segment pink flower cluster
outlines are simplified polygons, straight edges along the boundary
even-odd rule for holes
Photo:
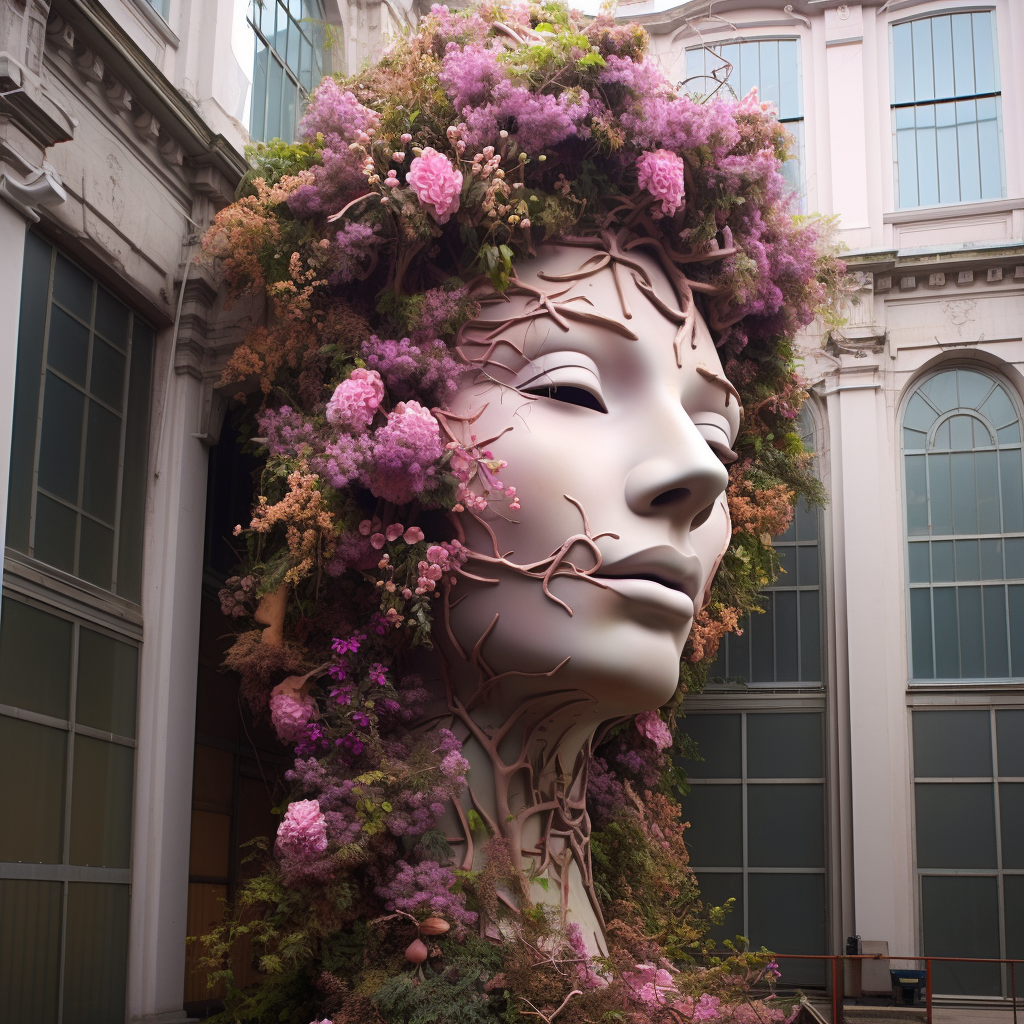
[[[450,869],[428,859],[413,866],[401,860],[397,862],[398,871],[388,885],[378,887],[377,892],[385,901],[385,906],[388,910],[408,913],[422,920],[430,916],[439,916],[455,926],[453,930],[456,937],[464,936],[467,926],[475,924],[478,914],[465,910],[465,895],[451,891],[456,882],[456,876]]]
[[[434,472],[433,465],[444,452],[438,422],[428,410],[415,401],[398,403],[388,417],[387,424],[375,432],[371,454],[365,473],[367,486],[374,495],[397,504],[407,504],[418,494],[423,492]]]
[[[654,744],[659,751],[667,749],[672,746],[673,740],[672,734],[667,725],[660,717],[657,711],[652,710],[640,713],[635,718],[635,724],[639,732]]]
[[[411,545],[424,540],[424,533],[418,526],[411,526],[406,528],[400,523],[392,523],[385,528],[379,518],[375,516],[371,519],[367,519],[360,522],[358,530],[361,535],[369,538],[370,545],[376,550],[381,550],[385,544],[396,542],[400,537],[406,544]]]
[[[276,845],[278,851],[282,856],[298,860],[310,860],[325,852],[328,846],[326,822],[317,800],[301,800],[290,803],[278,829]]]
[[[628,992],[633,999],[648,1007],[666,1005],[669,997],[678,997],[680,993],[674,986],[671,973],[666,969],[643,963],[637,965],[636,970],[623,972],[623,978]]]
[[[379,372],[356,367],[352,372],[348,379],[339,383],[327,405],[326,416],[329,423],[355,431],[364,430],[371,422],[384,397],[385,389]]]
[[[661,200],[661,213],[666,216],[673,216],[683,203],[685,194],[684,161],[676,154],[664,149],[659,149],[653,152],[646,152],[637,160],[638,184],[657,199]]]
[[[468,552],[458,540],[454,540],[449,543],[428,546],[425,559],[418,562],[417,569],[418,575],[415,595],[433,592],[445,573],[451,573],[449,582],[455,584],[455,572],[468,556]]]
[[[316,712],[316,701],[310,696],[298,698],[292,693],[282,692],[272,695],[269,705],[272,723],[279,739],[284,743],[297,742],[302,736],[306,727]]]
[[[507,461],[495,459],[490,451],[482,451],[476,446],[477,436],[472,434],[470,446],[466,446],[453,441],[445,445],[452,453],[450,470],[459,482],[457,511],[469,510],[479,512],[486,510],[492,495],[510,497],[509,509],[518,510],[522,507],[515,486],[506,487],[495,474],[507,467]],[[475,479],[480,482],[483,492],[478,494],[469,485]]]
[[[431,147],[427,147],[411,162],[407,176],[407,183],[419,200],[429,211],[439,224],[446,224],[452,213],[458,212],[463,179],[462,173],[454,168],[448,158]]]

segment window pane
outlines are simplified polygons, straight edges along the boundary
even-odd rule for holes
[[[980,579],[980,562],[978,540],[973,540],[955,541],[955,563],[956,567],[955,578],[959,581],[974,581]]]
[[[1024,959],[1024,875],[1004,876],[1004,918],[1006,925],[1006,958]],[[1021,972],[1021,965],[1017,965],[1018,980]]]
[[[127,352],[128,342],[129,310],[102,287],[98,287],[97,291],[95,325],[95,330],[101,334],[121,352]]]
[[[928,457],[929,491],[929,507],[932,535],[948,535],[954,532],[953,528],[950,474],[950,455],[933,455]],[[973,479],[970,485],[973,492]]]
[[[986,678],[1001,678],[1009,676],[1009,655],[1007,639],[1007,615],[1005,589],[1001,586],[983,588],[984,594],[985,669]]]
[[[109,525],[113,524],[115,516],[120,455],[121,429],[121,419],[95,402],[89,401],[82,508]]]
[[[961,674],[963,678],[984,678],[984,649],[980,587],[960,587],[958,591],[958,600],[960,635]]]
[[[685,718],[682,728],[697,744],[699,754],[703,761],[682,761],[689,775],[695,778],[741,778],[741,717],[737,714],[702,714]]]
[[[757,867],[824,867],[824,811],[823,786],[819,784],[790,784],[747,785],[748,832],[748,864]]]
[[[64,1024],[114,1024],[125,1019],[125,1004],[129,910],[129,890],[127,885],[80,883],[71,882],[68,887],[68,897],[64,978]]]
[[[743,862],[742,853],[743,823],[742,818],[742,794],[740,785],[719,785],[694,783],[688,795],[681,798],[683,818],[691,824],[686,834],[691,863],[696,866],[725,867],[741,867]]]
[[[51,317],[47,351],[47,361],[50,367],[84,387],[88,363],[89,341],[89,329],[57,306],[51,308]]]
[[[893,101],[897,103],[911,102],[914,98],[913,65],[911,31],[911,23],[906,23],[892,27],[892,46],[894,81]]]
[[[818,520],[819,514],[817,509],[808,508],[805,500],[801,497],[797,503],[794,518],[797,530],[797,539],[801,541],[818,540]]]
[[[1024,777],[1024,710],[996,710],[997,741],[999,774],[1006,777]]]
[[[126,363],[125,356],[98,338],[94,341],[90,387],[91,393],[117,410],[122,410],[125,368]]]
[[[40,493],[37,497],[34,546],[33,553],[36,558],[54,567],[70,573],[74,573],[77,515],[74,511]]]
[[[0,1019],[7,1024],[56,1024],[58,1011],[62,887],[61,882],[0,879]]]
[[[955,452],[950,457],[951,478],[953,502],[953,532],[957,534],[978,533],[978,499],[975,481],[975,458],[982,458],[969,453]]]
[[[1002,386],[997,386],[992,392],[990,396],[979,409],[983,414],[997,429],[1017,420],[1017,416],[1014,408]]]
[[[994,117],[978,123],[978,138],[981,173],[981,193],[983,199],[998,198],[1004,194],[1002,178],[1002,165],[998,137],[998,120]]]
[[[931,119],[932,108],[917,108],[916,156],[917,160],[918,204],[923,206],[934,205],[939,202],[938,138]]]
[[[797,581],[801,587],[818,586],[818,551],[817,546],[803,545],[796,549],[798,569]]]
[[[909,577],[911,583],[928,583],[931,579],[929,560],[929,545],[925,543],[910,543],[909,548]]]
[[[751,682],[776,682],[774,662],[774,620],[773,607],[775,594],[763,594],[765,609],[765,613],[751,613],[749,630],[751,649]]]
[[[1008,538],[1004,541],[1006,577],[1008,579],[1024,579],[1024,538]]]
[[[18,828],[0,828],[0,861],[53,864],[62,862],[65,776],[67,732],[16,719],[0,716],[0,797],[5,808],[18,808]],[[31,780],[31,798],[26,798],[25,780]]]
[[[823,678],[821,663],[820,601],[818,592],[802,592],[800,596],[801,650],[801,672],[800,681],[805,682],[821,682]]]
[[[750,946],[756,949],[763,945],[768,948],[797,953],[821,954],[825,952],[825,874],[769,874],[751,873],[748,882],[749,909],[748,913]],[[782,960],[782,983],[793,985],[820,985],[824,984],[825,970],[821,962]]]
[[[951,17],[951,34],[953,43],[955,88],[959,95],[975,93],[974,60],[972,40],[971,18],[970,14],[958,14]]]
[[[979,452],[974,457],[975,461],[978,496],[978,532],[986,534],[1001,532],[999,508],[998,472],[995,452]]]
[[[995,868],[996,861],[994,807],[992,785],[988,783],[917,783],[915,787],[918,866],[924,868]]]
[[[985,710],[941,711],[914,711],[912,715],[914,771],[916,778],[988,777],[992,776],[991,733],[989,712]]]
[[[44,336],[52,253],[52,247],[30,231],[26,236],[23,271],[18,340],[6,543],[24,552],[28,551],[32,483],[34,472],[39,391],[41,380]]]
[[[1003,868],[1017,869],[1024,868],[1024,783],[1000,783],[999,790],[1002,852]]]
[[[996,539],[990,539],[980,541],[981,580],[999,580],[1004,578],[1002,551],[1004,541]]]
[[[101,867],[128,867],[130,850],[134,752],[132,748],[105,742],[82,735],[76,735],[75,742],[71,826],[70,863]]]
[[[960,673],[956,592],[955,588],[938,588],[932,591],[935,659],[935,677],[941,679],[961,678]]]
[[[819,713],[796,712],[792,713],[751,713],[747,715],[747,778],[819,778],[823,776],[822,719]]]
[[[931,18],[932,34],[933,65],[935,84],[935,92],[937,97],[948,97],[954,95],[953,66],[953,59],[950,18],[946,17]]]
[[[968,123],[960,123],[957,130],[960,184],[960,198],[962,202],[978,201],[981,197],[980,167],[978,161],[978,139],[976,122],[972,121]]]
[[[1017,586],[1007,587],[1009,618],[1009,628],[1011,652],[1011,675],[1016,676],[1024,676],[1024,586]]]
[[[916,134],[913,128],[896,131],[897,161],[899,196],[899,207],[913,207],[918,205],[918,188],[916,142]]]
[[[915,589],[910,592],[912,677],[914,678],[934,678],[932,643],[931,592],[926,589]]]
[[[743,876],[741,872],[729,873],[718,873],[707,871],[701,871],[697,879],[702,901],[705,907],[722,906],[731,898],[735,900],[733,908],[726,916],[722,925],[712,927],[708,935],[720,946],[726,939],[735,940],[736,936],[745,934],[746,929],[743,910]]]
[[[46,613],[14,599],[4,597],[0,614],[0,702],[65,720],[68,714],[72,634],[72,624],[68,621]]]
[[[267,114],[267,139],[281,137],[282,91],[285,77],[283,67],[272,55],[269,60]]]
[[[924,944],[923,954],[937,956],[999,958],[997,882],[994,877],[926,877],[922,878],[922,909]],[[998,964],[956,963],[935,962],[933,966],[933,991],[942,994],[1000,995],[1000,973]]]
[[[80,520],[80,548],[78,576],[108,591],[112,585],[114,530],[83,516]]]
[[[150,422],[149,400],[151,384],[154,337],[153,330],[136,319],[133,334],[128,405],[126,417],[118,553],[117,594],[136,603],[141,601],[142,559]]]
[[[76,699],[76,721],[80,724],[128,737],[135,736],[138,650],[132,646],[81,626],[80,630],[78,676]]]
[[[70,262],[62,254],[57,254],[55,267],[53,291],[54,298],[73,314],[87,323],[91,322],[92,316],[93,282],[84,272]]]
[[[998,452],[1001,483],[1003,519],[1003,532],[1024,532],[1024,481],[1022,481],[1022,466],[1020,449]]]
[[[992,27],[993,16],[990,12],[974,13],[971,18],[973,32],[975,79],[975,90],[980,93],[991,92],[998,88],[995,75]]]
[[[255,36],[254,71],[252,93],[252,102],[250,122],[250,131],[255,140],[266,141],[266,107],[269,51],[260,38]]]
[[[792,591],[773,594],[775,626],[776,674],[774,679],[778,682],[799,682],[799,648],[797,614],[797,593]]]
[[[912,47],[914,74],[914,98],[919,101],[931,99],[935,97],[932,69],[931,19],[920,19],[911,23]]]
[[[79,486],[79,470],[85,398],[82,393],[49,371],[46,376],[44,409],[38,471],[39,486],[77,506]]]
[[[913,535],[927,534],[928,530],[928,511],[925,460],[925,456],[906,456],[905,461],[907,515],[908,534]]]

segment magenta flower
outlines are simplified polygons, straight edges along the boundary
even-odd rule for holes
[[[664,149],[642,154],[637,162],[638,184],[660,200],[662,213],[671,217],[683,205],[685,191],[684,168],[684,161],[676,154]]]
[[[378,371],[356,368],[349,378],[338,385],[327,405],[326,413],[327,421],[334,425],[357,431],[364,430],[370,423],[384,396],[384,385]]]
[[[458,211],[463,178],[461,172],[454,168],[448,158],[431,147],[427,147],[411,162],[407,177],[407,182],[421,204],[425,205],[439,224],[447,223],[451,214]]]
[[[311,697],[297,698],[294,694],[280,693],[271,697],[270,704],[271,720],[278,737],[284,743],[297,742],[301,737],[305,728],[313,717],[316,709],[316,701]]]
[[[303,860],[313,859],[317,855],[326,851],[328,845],[325,816],[321,813],[318,800],[303,800],[290,803],[283,819],[278,828],[276,845],[279,853],[292,858]]]
[[[672,745],[673,739],[671,732],[666,724],[660,717],[657,711],[644,711],[636,716],[635,723],[639,732],[649,740],[660,750],[666,749]]]

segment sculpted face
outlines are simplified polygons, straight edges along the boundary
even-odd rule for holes
[[[508,302],[487,303],[462,337],[462,351],[481,368],[450,403],[453,413],[475,421],[452,420],[452,433],[464,443],[472,436],[509,465],[497,475],[518,489],[521,510],[495,505],[467,526],[467,544],[490,559],[469,561],[466,571],[495,582],[459,581],[450,618],[452,636],[485,674],[517,673],[501,682],[499,701],[507,709],[532,694],[573,689],[594,698],[594,717],[604,719],[658,707],[674,693],[682,648],[731,533],[724,493],[728,478],[722,459],[730,457],[740,418],[738,399],[725,378],[710,333],[698,313],[693,338],[676,343],[678,326],[656,303],[678,311],[679,300],[656,259],[633,250],[627,260],[642,268],[646,283],[627,265],[585,273],[601,262],[599,250],[545,245],[537,258],[517,265],[518,281],[549,296],[549,305],[533,294],[513,294]],[[545,593],[542,575],[558,551],[562,557]],[[534,566],[525,574],[509,565]]]

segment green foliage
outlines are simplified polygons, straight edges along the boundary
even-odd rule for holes
[[[235,198],[257,194],[253,183],[260,177],[269,185],[277,184],[285,175],[294,175],[319,163],[321,159],[322,140],[299,143],[287,143],[278,138],[267,142],[257,142],[246,147],[245,156],[251,167],[243,177],[236,190]]]

